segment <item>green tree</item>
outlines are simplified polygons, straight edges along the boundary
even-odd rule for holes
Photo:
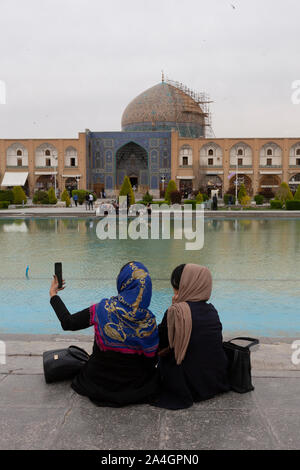
[[[196,198],[196,203],[199,204],[203,203],[204,199],[203,196],[199,190],[198,195],[197,193],[195,200]]]
[[[238,200],[240,204],[242,200],[242,199],[247,196],[247,192],[244,184],[242,183],[239,190],[238,195]]]
[[[167,187],[165,194],[165,200],[170,206],[171,202],[171,193],[175,191],[177,191],[177,187],[175,182],[174,180],[170,180]]]
[[[297,189],[294,195],[294,200],[300,200],[300,185],[298,185]]]
[[[290,189],[287,183],[283,182],[280,186],[276,194],[276,195],[275,199],[281,201],[282,204],[286,204],[284,203],[288,200],[293,200],[294,198]]]
[[[64,188],[64,190],[61,196],[61,201],[67,202],[66,203],[66,207],[69,207],[71,204],[70,195],[69,197],[69,193],[66,188],[65,190]]]
[[[53,187],[52,187],[48,190],[49,204],[55,204],[57,203],[57,199],[55,193],[55,191]]]
[[[126,176],[125,175],[124,180],[119,193],[119,196],[125,196],[129,195],[129,201],[130,205],[136,204],[135,203],[135,198],[134,194],[130,180],[128,176]]]
[[[147,191],[143,197],[142,202],[146,204],[150,203],[151,204],[153,200],[153,196],[149,194],[148,189]]]
[[[22,187],[20,186],[15,186],[12,191],[13,191],[13,203],[16,204],[22,204],[23,200],[25,205],[27,202],[27,198],[25,193]]]

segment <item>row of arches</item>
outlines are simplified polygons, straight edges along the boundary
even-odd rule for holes
[[[37,147],[35,151],[35,167],[56,167],[58,164],[58,152],[56,148],[53,144],[44,143]],[[15,143],[7,148],[6,155],[6,160],[7,166],[12,167],[28,167],[28,150],[23,144],[19,143]],[[65,149],[64,156],[64,167],[78,167],[78,157],[77,150],[74,146],[70,146]]]
[[[276,142],[268,142],[261,147],[259,153],[259,161],[260,167],[267,167],[274,168],[282,166],[282,160],[283,150]],[[199,153],[199,160],[200,166],[204,166],[223,167],[223,148],[213,141],[202,146]],[[252,147],[244,142],[240,142],[231,147],[230,152],[230,166],[234,168],[238,162],[238,167],[251,167],[253,162],[253,151]],[[179,166],[182,167],[193,166],[193,151],[191,146],[187,145],[183,145],[180,149],[179,154]],[[300,166],[300,141],[289,148],[289,166],[294,167]]]
[[[258,188],[257,192],[263,194],[267,197],[274,197],[282,181],[278,175],[262,175],[259,180]],[[253,182],[250,176],[245,174],[239,174],[237,179],[235,175],[230,178],[229,183],[228,193],[235,194],[236,184],[237,182],[238,190],[242,183],[245,185],[248,195],[252,196],[254,195]],[[222,177],[217,175],[204,175],[201,184],[203,190],[209,193],[213,189],[219,189],[219,197],[222,197],[224,188]],[[294,193],[297,189],[300,183],[300,172],[290,177],[288,183],[291,190]],[[183,187],[184,182],[182,184]]]

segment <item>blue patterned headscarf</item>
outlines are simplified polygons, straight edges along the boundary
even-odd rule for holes
[[[148,307],[150,304],[152,292],[152,283],[148,270],[142,263],[136,262],[130,262],[122,268],[117,279],[117,285],[118,295],[107,299],[102,299],[100,303],[94,305],[90,308],[91,318],[91,324],[94,324],[96,342],[100,349],[104,351],[110,350],[128,354],[143,354],[148,357],[152,357],[156,354],[158,346],[158,330],[155,317]]]

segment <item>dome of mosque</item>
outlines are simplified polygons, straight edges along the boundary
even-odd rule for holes
[[[122,131],[157,131],[174,129],[178,130],[181,136],[194,137],[200,137],[204,136],[205,114],[199,104],[199,98],[183,86],[178,87],[168,82],[162,82],[148,89],[140,94],[129,103],[124,112],[122,118]]]

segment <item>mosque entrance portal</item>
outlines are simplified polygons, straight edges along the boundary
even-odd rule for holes
[[[128,176],[131,182],[132,188],[134,185],[136,189],[142,192],[147,189],[148,181],[148,157],[147,152],[144,148],[137,144],[133,142],[129,142],[123,146],[117,151],[116,156],[117,185],[120,188],[124,180],[124,176]]]

